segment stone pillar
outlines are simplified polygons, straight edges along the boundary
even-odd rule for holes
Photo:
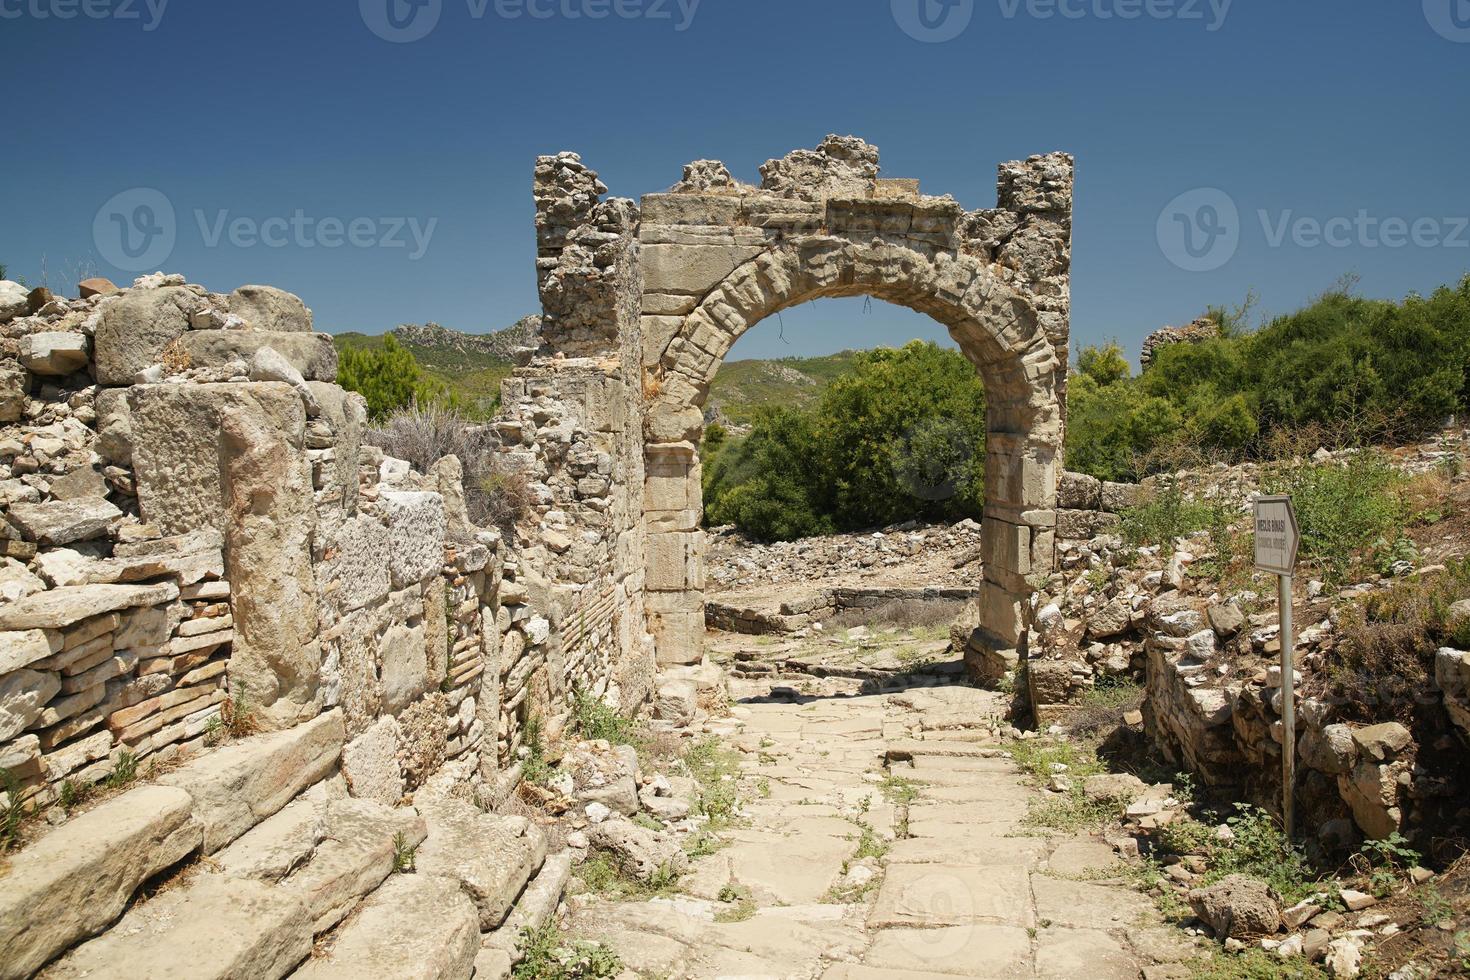
[[[692,442],[645,445],[645,477],[644,510],[648,537],[645,587],[648,597],[651,631],[654,636],[660,666],[695,664],[702,660],[704,627],[704,534],[700,527],[702,515],[701,469],[696,447]]]

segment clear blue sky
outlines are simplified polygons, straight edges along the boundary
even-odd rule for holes
[[[406,30],[435,27],[413,43],[388,43],[387,0],[169,0],[80,0],[0,0],[0,77],[6,97],[5,179],[0,189],[0,260],[23,277],[69,287],[69,269],[90,259],[103,274],[129,281],[99,210],[118,193],[151,187],[175,210],[176,239],[161,266],[220,290],[259,281],[300,292],[325,330],[381,332],[403,322],[436,321],[468,332],[495,329],[536,308],[531,170],[536,154],[573,148],[623,197],[667,189],[688,159],[715,157],[752,182],[762,161],[835,133],[860,135],[881,147],[885,175],[921,178],[928,193],[952,193],[968,207],[993,206],[996,163],[1061,148],[1079,157],[1073,287],[1075,340],[1121,339],[1132,356],[1145,333],[1258,290],[1264,312],[1286,312],[1356,271],[1363,294],[1394,297],[1458,280],[1470,266],[1470,179],[1470,0],[1235,0],[1224,13],[1209,0],[1059,0],[1012,0],[922,0],[941,35],[970,22],[948,42],[917,41],[917,0],[700,0],[626,0],[426,0],[422,10],[394,0]],[[826,301],[791,313],[752,332],[736,351],[745,356],[808,354],[940,334],[925,320],[882,304]],[[1281,220],[1358,217],[1419,222],[1418,240],[1390,249],[1379,231],[1336,228],[1341,247],[1313,244],[1310,227],[1272,243]],[[1197,221],[1195,247],[1226,243],[1182,264],[1221,266],[1192,272],[1169,260],[1179,220]],[[1220,188],[1240,213],[1238,225],[1197,195],[1159,225],[1172,199],[1197,188]],[[392,239],[405,247],[322,247],[356,218],[361,244]],[[157,228],[158,209],[138,215],[136,193],[121,211]],[[255,223],[232,242],[227,224],[242,216]],[[312,223],[300,237],[282,220],[300,214]],[[421,256],[410,230],[433,227]],[[251,241],[255,225],[283,247]]]

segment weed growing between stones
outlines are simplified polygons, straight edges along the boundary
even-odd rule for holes
[[[1236,813],[1223,823],[1231,832],[1225,835],[1215,827],[1191,818],[1181,819],[1157,830],[1155,837],[1155,859],[1195,856],[1203,858],[1209,869],[1199,881],[1205,887],[1234,874],[1241,874],[1260,879],[1270,885],[1285,906],[1293,905],[1318,891],[1336,892],[1336,886],[1314,872],[1304,852],[1286,837],[1273,815],[1249,805],[1236,804]]]
[[[753,917],[757,909],[750,889],[742,885],[728,884],[722,888],[717,897],[719,901],[731,907],[715,912],[715,922],[728,923],[745,921]]]
[[[523,930],[520,943],[524,958],[514,967],[512,975],[518,980],[609,980],[623,972],[622,963],[616,953],[602,944],[569,940],[553,922],[540,928]]]
[[[204,737],[206,744],[213,747],[230,740],[246,737],[255,733],[259,729],[253,707],[249,704],[243,690],[236,686],[230,696],[221,706],[219,713],[210,719],[205,730]]]
[[[1071,832],[1093,827],[1116,816],[1116,806],[1109,800],[1089,800],[1082,790],[1086,777],[1107,771],[1094,753],[1072,742],[1037,739],[1014,742],[1010,749],[1013,759],[1032,783],[1044,787],[1059,775],[1065,778],[1065,789],[1046,798],[1032,803],[1024,822],[1026,827]]]
[[[646,881],[627,874],[612,855],[599,851],[591,854],[574,868],[574,874],[583,881],[589,891],[611,901],[646,901],[653,898],[670,897],[675,893],[679,874],[667,865],[661,867]]]
[[[708,829],[716,831],[730,825],[738,815],[739,797],[737,778],[738,761],[734,753],[722,745],[717,737],[711,736],[697,742],[687,750],[681,762],[688,775],[695,780],[699,788],[699,797],[695,812],[708,818]]]
[[[906,805],[911,803],[919,797],[918,783],[904,777],[894,775],[890,773],[880,785],[886,800],[895,805]]]
[[[552,774],[551,766],[546,759],[542,724],[539,717],[533,715],[525,721],[522,745],[528,752],[521,761],[522,769],[522,777],[526,782],[536,786],[544,786],[550,781]]]
[[[578,686],[573,693],[573,723],[575,732],[586,740],[604,740],[616,745],[628,745],[636,747],[639,741],[637,723],[632,719],[625,717],[600,698]]]
[[[394,863],[394,872],[400,874],[414,872],[417,846],[409,844],[405,835],[401,830],[393,837]]]
[[[0,769],[0,789],[5,793],[5,805],[0,811],[0,853],[8,852],[19,845],[22,826],[31,813],[26,807],[21,797],[21,784],[9,769]]]
[[[1327,980],[1329,974],[1303,957],[1281,958],[1274,954],[1257,948],[1238,954],[1221,953],[1209,960],[1198,960],[1190,964],[1191,980]]]

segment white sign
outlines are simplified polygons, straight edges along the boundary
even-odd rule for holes
[[[1259,497],[1255,502],[1255,564],[1258,569],[1280,575],[1293,575],[1297,561],[1300,538],[1299,528],[1291,498],[1286,496]]]

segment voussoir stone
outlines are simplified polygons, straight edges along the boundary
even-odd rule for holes
[[[160,777],[160,783],[185,789],[193,799],[195,815],[204,828],[204,851],[209,855],[223,848],[264,819],[279,811],[303,790],[332,773],[340,757],[345,734],[341,712],[334,711],[290,729],[254,737],[220,748]]]
[[[191,797],[181,789],[158,786],[137,788],[65,823],[9,858],[10,866],[0,885],[0,971],[2,980],[26,978],[63,950],[107,927],[123,911],[136,889],[152,876],[180,861],[201,844],[202,828],[191,818]]]

